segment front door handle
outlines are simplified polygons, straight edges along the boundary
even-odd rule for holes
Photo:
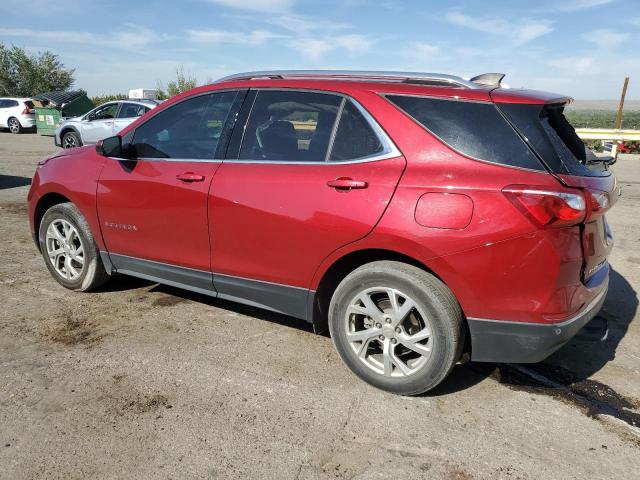
[[[204,180],[205,176],[201,175],[191,172],[184,172],[184,173],[177,175],[176,178],[181,181],[190,183],[191,182],[199,182]]]
[[[327,181],[327,186],[340,190],[362,189],[367,188],[368,184],[366,181],[355,180],[351,178],[347,177],[339,177],[338,179]]]

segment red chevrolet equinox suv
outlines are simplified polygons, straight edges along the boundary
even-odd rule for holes
[[[450,75],[389,72],[272,71],[238,74],[176,96],[96,146],[65,150],[39,163],[28,198],[30,227],[51,275],[66,288],[82,291],[95,289],[114,274],[125,274],[274,311],[311,322],[317,332],[327,327],[342,359],[355,374],[376,387],[404,395],[420,394],[438,385],[466,351],[474,362],[539,362],[564,344],[598,313],[607,292],[612,236],[604,215],[621,194],[606,159],[598,159],[585,147],[562,113],[570,98],[549,93],[501,88],[502,74],[485,74],[468,80]]]

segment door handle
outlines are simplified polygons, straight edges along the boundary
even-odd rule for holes
[[[327,186],[340,190],[363,189],[368,187],[368,183],[365,181],[355,180],[351,178],[345,177],[340,177],[334,180],[330,180],[327,182]]]
[[[176,178],[181,181],[189,183],[203,181],[205,178],[205,176],[201,175],[191,172],[185,172],[177,175]]]

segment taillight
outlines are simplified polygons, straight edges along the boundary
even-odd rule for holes
[[[586,195],[589,209],[589,215],[588,219],[591,220],[603,216],[610,207],[610,199],[608,193],[603,191],[591,190],[585,190]]]
[[[581,191],[571,192],[550,190],[544,187],[534,187],[518,185],[504,187],[503,192],[515,207],[539,227],[555,227],[576,225],[585,220],[587,209],[585,198]]]

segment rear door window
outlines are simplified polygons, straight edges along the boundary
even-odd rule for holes
[[[340,106],[343,100],[342,96],[313,92],[264,90],[257,92],[246,126],[238,158],[242,160],[325,162],[332,133]]]
[[[463,155],[479,160],[515,167],[536,170],[544,170],[543,166],[530,149],[503,116],[493,103],[464,101],[397,95],[389,95],[385,97],[446,144]]]
[[[347,101],[342,111],[331,151],[330,160],[334,161],[355,160],[370,157],[383,152],[384,148],[379,138],[373,130],[371,126],[357,107],[351,101]]]
[[[214,158],[225,122],[238,92],[234,91],[222,92],[196,96],[179,102],[156,114],[136,129],[130,146],[137,157],[144,158],[210,159]]]

